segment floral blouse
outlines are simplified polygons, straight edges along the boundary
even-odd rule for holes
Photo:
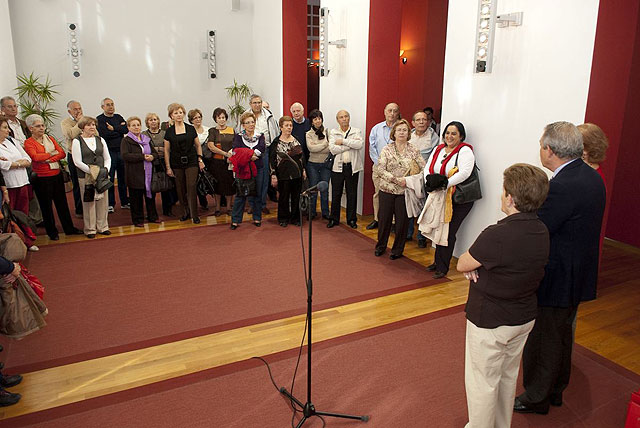
[[[405,152],[401,153],[397,150],[396,143],[392,142],[384,147],[378,161],[377,172],[380,178],[379,189],[385,192],[398,195],[403,194],[405,188],[391,180],[394,178],[398,178],[421,174],[425,166],[425,161],[421,155],[417,147],[410,143],[407,144]]]

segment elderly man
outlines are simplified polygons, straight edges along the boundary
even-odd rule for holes
[[[107,144],[111,160],[111,167],[109,173],[111,181],[115,183],[115,177],[117,171],[118,193],[121,208],[128,209],[130,208],[125,179],[125,166],[120,154],[120,148],[123,137],[129,132],[124,118],[115,112],[115,106],[114,101],[110,98],[104,98],[101,103],[103,114],[97,115],[97,129],[100,136],[104,139]],[[115,203],[115,185],[108,190],[109,205],[108,212],[113,214]]]
[[[423,111],[418,111],[413,114],[412,121],[413,130],[410,137],[410,143],[418,148],[425,161],[427,161],[433,149],[437,146],[439,139],[433,128],[429,126],[429,122],[427,114]],[[414,220],[410,218],[407,240],[411,240],[412,239],[415,227]],[[426,248],[426,238],[418,231],[417,241],[420,248]]]
[[[361,130],[350,127],[350,114],[345,110],[341,110],[335,115],[340,128],[332,129],[329,133],[329,145],[331,153],[335,155],[331,176],[332,190],[332,198],[330,219],[326,228],[331,228],[340,223],[341,202],[343,189],[345,186],[347,199],[346,214],[347,224],[352,228],[357,229],[357,213],[356,215],[359,173],[364,168],[363,141]]]
[[[262,98],[256,94],[250,96],[250,107],[256,118],[255,135],[264,135],[266,146],[266,153],[262,155],[264,159],[269,159],[269,148],[271,144],[280,133],[278,124],[272,113],[262,105]],[[270,174],[264,174],[264,179],[258,185],[262,199],[262,212],[268,215],[269,211],[266,206],[267,200],[267,193],[269,189]]]
[[[538,307],[535,325],[529,336],[524,349],[523,360],[523,380],[525,392],[515,399],[514,408],[515,412],[547,414],[550,405],[562,406],[562,394],[569,382],[573,341],[572,326],[580,302],[595,299],[599,257],[599,239],[605,204],[605,186],[599,174],[582,160],[583,145],[581,132],[572,124],[567,122],[556,122],[546,126],[540,142],[540,157],[543,166],[553,172],[548,195],[537,216],[547,225],[550,237],[550,253],[544,276],[537,293]]]
[[[31,137],[31,133],[25,122],[17,117],[18,111],[18,107],[14,98],[10,96],[6,96],[0,99],[0,110],[3,116],[8,120],[8,124],[10,128],[10,136],[17,141],[23,146],[25,140]]]
[[[290,110],[292,115],[293,121],[293,129],[292,134],[301,145],[303,149],[305,162],[308,161],[309,155],[309,151],[307,147],[306,138],[306,132],[311,129],[311,123],[304,115],[304,108],[301,103],[296,102],[291,105]]]
[[[78,121],[83,117],[83,112],[81,104],[77,100],[72,100],[67,103],[67,106],[69,116],[61,121],[61,129],[65,142],[63,147],[67,155],[67,159],[69,171],[72,180],[73,186],[74,207],[76,216],[81,217],[83,213],[78,178],[77,170],[73,161],[71,148],[73,139],[77,138],[81,131],[77,125]]]
[[[378,228],[379,190],[379,179],[377,169],[378,159],[383,148],[390,143],[390,133],[393,126],[400,117],[399,106],[395,103],[390,103],[385,106],[384,112],[385,120],[375,125],[371,130],[369,138],[369,154],[373,163],[372,178],[374,186],[373,204],[374,212],[374,219],[370,224],[365,227],[369,230]]]

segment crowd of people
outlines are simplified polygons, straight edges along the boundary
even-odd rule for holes
[[[326,129],[322,112],[314,109],[306,118],[301,103],[293,103],[288,114],[277,119],[258,95],[251,95],[248,110],[239,117],[237,130],[227,124],[229,114],[220,106],[213,111],[214,128],[204,126],[202,109],[187,110],[181,103],[169,104],[165,123],[156,112],[145,114],[144,121],[135,115],[126,119],[116,113],[113,99],[105,98],[101,103],[103,113],[95,118],[84,115],[79,101],[68,102],[68,116],[61,122],[64,143],[46,134],[44,118],[35,114],[19,120],[14,98],[2,97],[0,123],[0,164],[3,205],[32,216],[38,210],[49,239],[59,239],[53,212],[54,205],[64,234],[109,235],[108,213],[116,211],[116,186],[120,209],[130,209],[132,224],[142,228],[145,222],[159,222],[153,183],[157,174],[166,174],[175,185],[161,191],[162,215],[172,216],[175,203],[180,201],[180,220],[199,224],[198,205],[207,207],[208,197],[197,192],[197,180],[204,169],[215,178],[214,215],[219,216],[224,205],[233,231],[241,225],[248,201],[253,226],[260,228],[269,198],[278,200],[277,221],[282,228],[301,224],[300,194],[303,188],[317,186],[321,190],[311,193],[307,216],[325,219],[327,229],[340,224],[342,194],[346,191],[346,225],[357,229],[357,189],[365,163],[366,141],[361,130],[351,126],[349,111],[336,112],[337,128]],[[467,312],[465,379],[470,427],[510,426],[513,411],[547,413],[550,406],[562,406],[562,393],[569,381],[573,332],[579,302],[595,299],[605,188],[601,167],[609,143],[597,125],[556,122],[545,127],[539,146],[542,165],[554,173],[550,182],[542,169],[529,164],[515,164],[504,170],[500,207],[506,217],[483,231],[458,261],[457,268],[470,282]],[[459,228],[481,195],[474,151],[462,122],[452,121],[440,130],[430,107],[413,113],[410,121],[401,117],[399,105],[391,103],[384,107],[384,120],[373,127],[367,139],[372,169],[374,219],[365,229],[377,229],[376,258],[385,254],[392,231],[395,235],[389,259],[402,258],[406,242],[415,236],[420,249],[430,240],[435,249],[434,260],[427,268],[436,280],[448,274]],[[83,231],[74,228],[65,193],[63,175],[65,158],[73,185],[74,213],[85,221]],[[7,281],[19,274],[19,266],[0,256],[0,272]],[[522,357],[525,392],[515,398],[516,381]],[[14,404],[20,397],[1,389],[0,405]],[[14,386],[20,378],[0,375],[0,388]],[[318,186],[319,182],[331,183],[331,204],[328,186]]]

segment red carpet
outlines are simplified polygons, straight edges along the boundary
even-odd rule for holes
[[[306,293],[300,248],[300,228],[281,229],[273,220],[258,228],[246,222],[233,232],[225,225],[48,246],[31,258],[29,269],[41,279],[46,288],[45,297],[49,310],[47,327],[19,342],[11,342],[5,364],[11,371],[25,372],[125,351],[303,313],[306,307]],[[343,227],[329,229],[317,227],[314,234],[314,300],[316,310],[436,283],[418,264],[406,259],[392,261],[385,257],[375,258],[372,241]]]
[[[410,427],[463,427],[467,420],[464,386],[464,315],[457,308],[345,337],[315,345],[312,399],[318,410],[335,412],[371,415],[368,423],[327,418],[327,427],[399,428]],[[261,363],[251,360],[240,363],[35,414],[4,421],[6,428],[24,426],[44,428],[95,427],[143,428],[150,427],[288,427],[292,416],[286,402],[270,383],[266,369]],[[563,407],[552,407],[548,416],[514,414],[512,427],[560,428],[577,427],[619,428],[623,426],[629,394],[640,385],[640,377],[601,359],[578,345],[574,354],[571,384],[565,392]],[[270,362],[277,385],[289,387],[295,361],[295,350],[267,357]],[[305,379],[306,358],[302,357],[295,395],[306,401]],[[314,419],[303,427],[321,427],[322,422]]]

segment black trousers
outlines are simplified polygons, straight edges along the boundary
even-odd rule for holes
[[[77,170],[74,163],[71,151],[67,155],[67,159],[69,171],[73,186],[73,193],[75,213],[79,215],[83,213],[82,199],[79,186]]]
[[[183,209],[183,215],[185,216],[189,215],[193,218],[198,217],[197,194],[196,186],[198,175],[198,169],[197,165],[192,167],[182,168],[174,168],[173,170],[176,182],[176,190],[178,198]]]
[[[48,237],[58,236],[58,231],[56,227],[53,211],[53,204],[54,204],[63,229],[66,234],[71,234],[75,229],[70,214],[65,192],[63,178],[61,173],[50,177],[36,177],[33,181],[32,185],[39,203],[43,218],[43,220]]]
[[[336,222],[340,222],[341,202],[343,190],[343,185],[346,189],[347,204],[346,209],[346,217],[347,223],[357,222],[357,216],[356,212],[357,204],[357,193],[358,187],[359,173],[352,174],[352,167],[350,163],[343,164],[343,172],[337,173],[332,171],[331,175],[332,197],[330,218]]]
[[[158,220],[158,216],[155,201],[155,194],[152,192],[152,198],[146,198],[146,189],[137,189],[129,188],[130,210],[133,224],[140,224],[144,223],[144,211],[143,202],[145,206],[146,204],[147,216],[148,221],[152,222]]]
[[[300,222],[300,212],[299,205],[302,182],[301,177],[296,179],[286,180],[278,180],[278,190],[279,194],[278,201],[278,210],[277,217],[279,222],[285,222],[289,223]]]
[[[394,214],[395,216],[395,234],[394,243],[391,250],[391,254],[399,256],[402,255],[405,246],[409,224],[409,220],[406,209],[404,194],[397,195],[389,193],[383,191],[379,191],[378,228],[378,240],[376,246],[376,250],[386,250],[387,245],[393,222]]]
[[[117,182],[118,194],[121,206],[129,204],[129,199],[127,193],[127,188],[125,180],[125,166],[119,149],[115,149],[109,148],[109,153],[111,157],[111,168],[109,172],[110,180],[115,183],[115,176],[117,171]],[[115,186],[113,186],[108,190],[109,206],[115,207]]]
[[[572,325],[577,312],[577,307],[564,308],[550,307],[538,307],[538,312],[535,324],[526,342],[523,353],[523,383],[526,391],[519,397],[522,402],[541,410],[548,409],[550,395],[560,395],[568,385],[571,371],[571,359],[573,343],[573,332]]]
[[[178,200],[178,197],[176,191],[175,183],[175,179],[170,177],[170,178],[174,183],[174,188],[167,191],[161,192],[161,196],[162,204],[163,214],[168,215],[172,215],[172,208]]]
[[[444,273],[448,273],[450,263],[455,245],[457,232],[463,221],[472,209],[474,202],[463,204],[453,204],[453,210],[451,222],[449,223],[448,242],[447,246],[436,245],[436,249],[434,259],[436,267],[436,271]]]

